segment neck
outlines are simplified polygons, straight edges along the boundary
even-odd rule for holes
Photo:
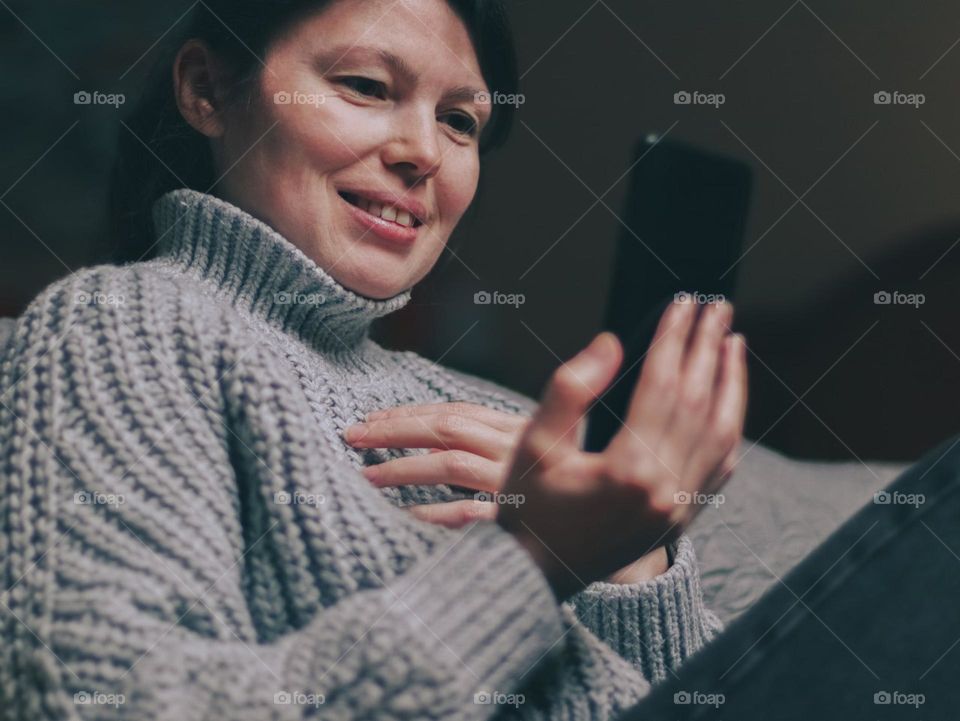
[[[286,333],[294,335],[313,348],[324,353],[354,352],[366,339],[373,321],[405,306],[412,296],[409,289],[383,301],[364,297],[343,286],[289,241],[269,226],[241,209],[214,196],[186,189],[169,192],[156,201],[152,212],[158,245],[158,256],[195,275],[214,283],[233,304]]]

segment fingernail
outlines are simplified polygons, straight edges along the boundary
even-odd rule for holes
[[[344,433],[344,438],[349,442],[355,442],[363,438],[368,433],[368,427],[364,424],[356,424],[347,428]]]
[[[370,420],[375,420],[381,417],[385,412],[381,410],[377,410],[379,411],[374,411],[366,414],[365,419],[369,421]]]

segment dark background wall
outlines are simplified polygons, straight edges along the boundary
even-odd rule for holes
[[[615,240],[626,195],[633,146],[647,131],[657,131],[741,158],[755,167],[756,187],[737,290],[739,322],[753,348],[751,435],[792,454],[829,457],[909,457],[956,430],[951,400],[960,389],[960,340],[954,319],[960,168],[960,96],[955,90],[960,71],[960,7],[945,0],[927,3],[806,0],[660,3],[643,0],[516,0],[512,6],[526,96],[511,143],[486,166],[483,192],[472,224],[461,229],[454,251],[416,291],[409,307],[385,321],[378,333],[384,340],[537,395],[550,370],[586,343],[600,324]],[[0,10],[3,112],[0,118],[0,314],[14,315],[46,284],[88,262],[102,248],[106,174],[124,110],[74,105],[73,94],[83,89],[125,93],[131,103],[158,46],[175,33],[192,2],[79,3],[74,0],[6,0]],[[930,298],[921,310],[874,306],[871,295],[879,289],[925,292]],[[720,108],[675,105],[679,89],[724,93],[727,102]],[[476,290],[525,294],[521,308],[474,305]],[[874,94],[883,90],[925,94],[922,107],[875,105]]]

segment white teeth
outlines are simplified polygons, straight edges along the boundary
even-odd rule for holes
[[[398,224],[407,227],[413,227],[416,221],[412,214],[394,206],[382,205],[376,202],[368,200],[359,196],[355,196],[355,205],[370,214]]]

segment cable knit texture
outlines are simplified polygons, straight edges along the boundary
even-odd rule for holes
[[[355,450],[341,439],[342,430],[373,410],[415,403],[465,401],[526,415],[535,405],[448,371],[413,353],[386,350],[369,339],[370,323],[408,303],[409,291],[384,301],[364,298],[343,287],[268,225],[214,196],[182,189],[163,196],[154,207],[159,254],[146,262],[83,269],[43,290],[20,318],[2,366],[0,393],[0,719],[256,720],[275,719],[608,719],[635,702],[718,631],[717,619],[703,609],[693,545],[682,538],[672,568],[652,582],[628,585],[595,584],[558,605],[541,572],[512,536],[488,521],[454,531],[417,520],[403,507],[470,497],[471,490],[445,485],[376,489],[360,472],[361,467],[425,449]]]

